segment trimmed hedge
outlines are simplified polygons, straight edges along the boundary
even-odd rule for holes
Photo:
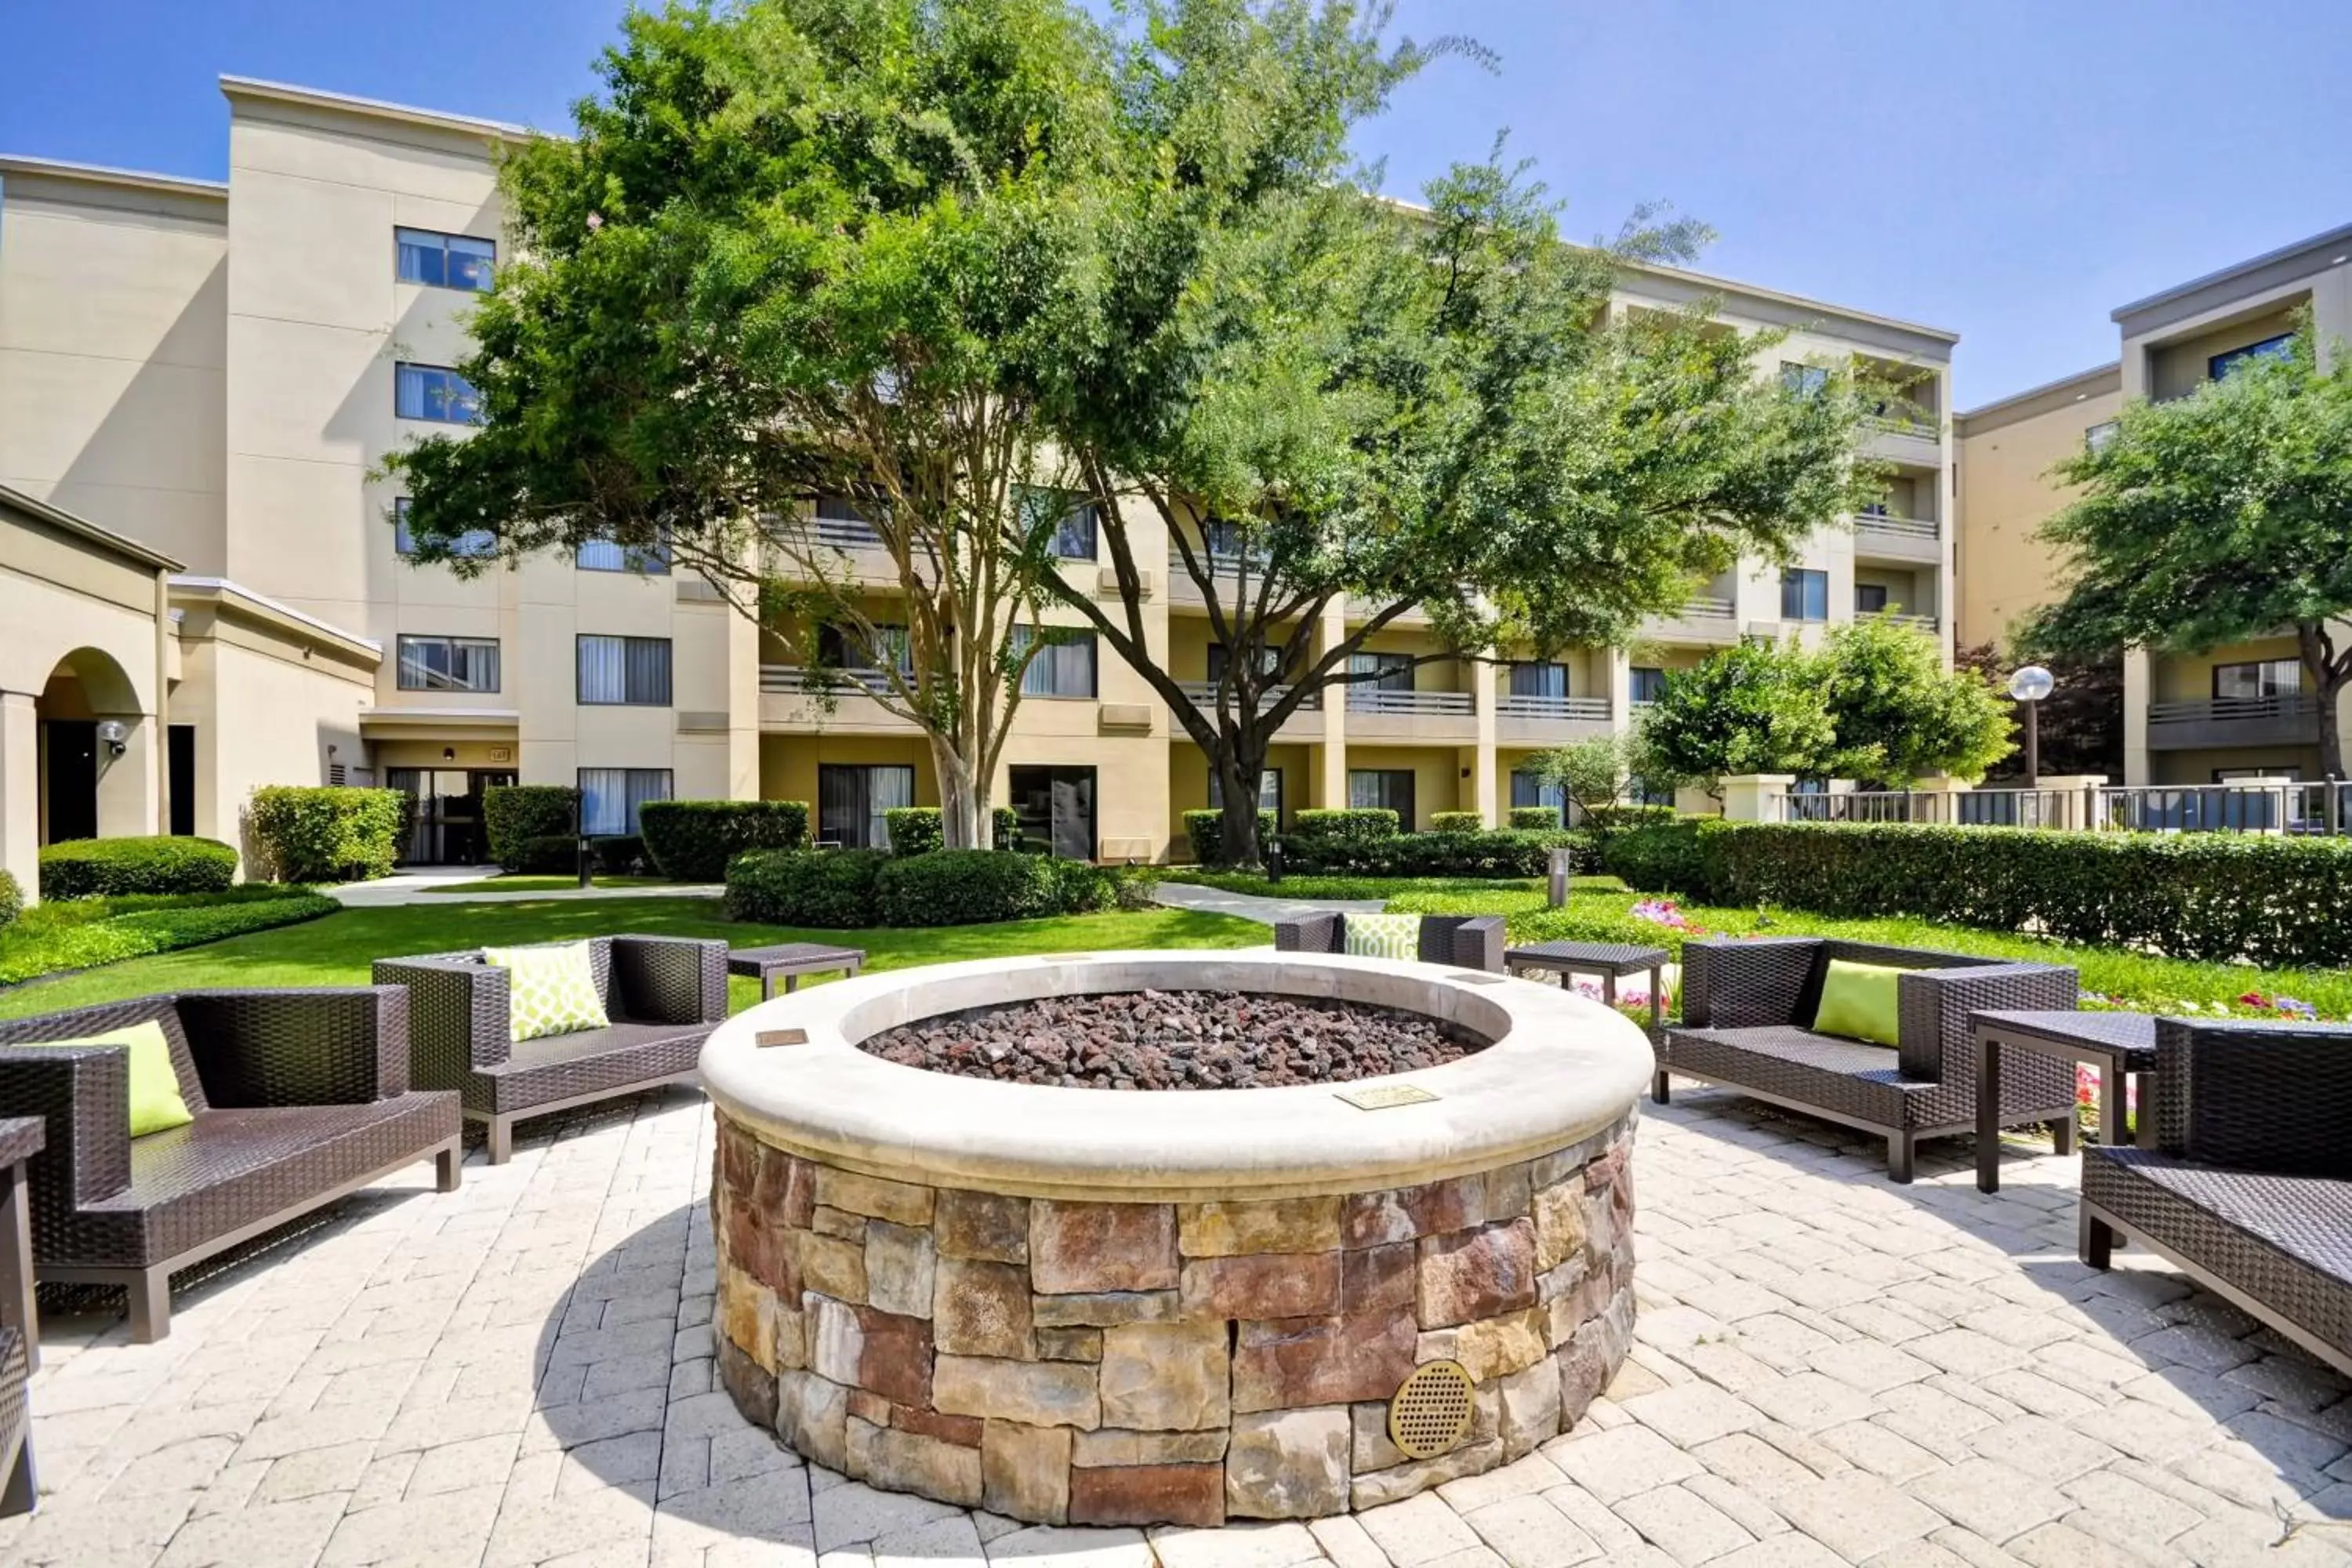
[[[1223,811],[1219,809],[1185,810],[1181,817],[1191,853],[1195,863],[1203,866],[1225,865],[1223,839]],[[1279,831],[1278,815],[1269,809],[1257,812],[1257,837],[1262,847],[1273,840]]]
[[[13,876],[5,870],[0,870],[0,930],[4,930],[18,917],[23,908],[22,891]]]
[[[276,785],[256,791],[248,817],[263,874],[277,881],[310,883],[363,880],[389,875],[397,860],[411,804],[404,792],[380,788]]]
[[[1560,828],[1563,825],[1561,812],[1555,806],[1511,806],[1508,815],[1508,826],[1514,830],[1544,831]]]
[[[1433,812],[1431,816],[1431,831],[1442,833],[1479,832],[1486,828],[1483,815],[1475,811]]]
[[[579,840],[568,833],[560,835],[536,836],[509,843],[505,853],[492,852],[500,871],[510,874],[537,875],[576,875]]]
[[[877,887],[877,911],[880,924],[903,927],[989,923],[1034,918],[1056,912],[1061,890],[1054,859],[989,850],[939,850],[931,853],[891,859],[882,871]]]
[[[663,876],[681,881],[710,882],[721,879],[732,857],[749,849],[796,849],[806,844],[810,806],[805,802],[759,800],[670,800],[646,802],[639,811],[644,853]]]
[[[938,806],[910,806],[887,809],[884,815],[892,855],[905,857],[932,853],[945,847],[942,811]],[[992,809],[993,847],[1006,851],[1016,847],[1019,833],[1018,814],[1009,807],[1000,806]]]
[[[71,840],[45,847],[38,854],[40,896],[46,900],[66,900],[130,894],[169,894],[215,892],[229,888],[239,860],[236,849],[220,841],[191,837],[151,836]]]
[[[311,920],[338,911],[341,904],[309,889],[266,883],[250,883],[225,890],[188,895],[103,897],[59,900],[37,905],[0,932],[0,986],[69,970],[79,970],[193,946],[244,933]]]
[[[1527,878],[1546,875],[1550,849],[1564,847],[1574,849],[1573,868],[1581,872],[1592,864],[1592,837],[1581,830],[1555,829],[1543,832],[1515,830],[1413,833],[1353,840],[1326,838],[1302,844],[1295,834],[1287,842],[1289,868],[1303,874],[1399,877]]]
[[[1603,847],[1605,868],[1643,890],[1675,891],[1729,908],[1774,903],[1829,915],[1872,918],[1898,915],[2210,962],[2243,960],[2266,967],[2338,967],[2352,963],[2352,841],[2246,835],[2048,832],[1996,827],[1732,823],[1706,819],[1617,834]]]
[[[1308,808],[1295,812],[1292,829],[1286,842],[1286,852],[1295,860],[1308,855],[1335,852],[1337,847],[1366,845],[1400,836],[1399,814],[1389,808]]]
[[[725,908],[729,919],[757,923],[840,929],[867,928],[877,924],[877,889],[881,872],[893,858],[883,849],[822,850],[751,850],[740,855],[727,866]]]
[[[562,837],[569,843],[575,836],[579,792],[569,785],[499,785],[484,791],[482,805],[485,833],[492,859],[505,871],[527,872],[571,869],[572,862],[569,849],[562,866],[530,865],[527,840]]]

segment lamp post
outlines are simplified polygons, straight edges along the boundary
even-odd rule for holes
[[[2030,792],[2038,786],[2038,706],[2054,689],[2054,679],[2048,668],[2036,665],[2029,665],[2014,670],[2008,686],[2010,695],[2025,708],[2025,788]]]

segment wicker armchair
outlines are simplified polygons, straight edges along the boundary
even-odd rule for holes
[[[410,1089],[406,994],[393,987],[191,991],[0,1022],[0,1114],[42,1117],[46,1144],[28,1164],[34,1259],[38,1279],[125,1287],[133,1341],[147,1343],[168,1333],[170,1275],[431,1154],[445,1193],[460,1182],[460,1126],[456,1096]],[[15,1043],[84,1037],[151,1020],[162,1026],[191,1124],[131,1138],[127,1051],[120,1047],[26,1048]]]
[[[2138,1242],[2347,1375],[2352,1377],[2352,1026],[2164,1018],[2157,1021],[2156,1149],[2090,1147],[2084,1155],[2080,1206],[2080,1248],[2085,1265],[2105,1269],[2118,1237]]]
[[[1505,923],[1501,917],[1425,915],[1420,919],[1418,959],[1422,962],[1500,973],[1504,969]],[[1339,912],[1317,912],[1275,922],[1276,944],[1278,951],[1337,953],[1344,951],[1346,914]]]
[[[1773,1103],[1886,1137],[1890,1180],[1909,1183],[1918,1139],[1974,1131],[1979,1063],[1969,1016],[1999,1009],[2068,1010],[2077,1005],[2077,973],[2071,968],[1815,938],[1720,939],[1689,940],[1683,948],[1683,1024],[1666,1029],[1652,1094],[1657,1103],[1668,1102],[1670,1073],[1696,1078]],[[1906,968],[1899,984],[1899,1046],[1895,1049],[1821,1034],[1810,1027],[1831,959]],[[2050,1122],[2061,1153],[2072,1151],[2075,1077],[2072,1065],[2020,1052],[2001,1063],[2000,1126]]]
[[[510,1041],[508,973],[482,962],[479,951],[379,960],[373,967],[376,983],[407,986],[411,1000],[412,1076],[420,1086],[459,1091],[465,1118],[487,1124],[488,1163],[502,1163],[510,1158],[514,1121],[695,1077],[702,1043],[727,1015],[727,948],[724,942],[636,935],[590,938],[591,963],[611,1022],[606,1027],[515,1042]]]

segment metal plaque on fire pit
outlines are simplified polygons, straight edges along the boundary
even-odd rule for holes
[[[1374,1110],[1436,1101],[1440,1097],[1416,1086],[1401,1084],[1368,1087],[1360,1089],[1336,1091],[1336,1097],[1359,1110]]]

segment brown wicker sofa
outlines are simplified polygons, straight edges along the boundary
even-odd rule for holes
[[[1824,938],[1692,939],[1683,948],[1683,1023],[1665,1031],[1652,1093],[1656,1103],[1668,1102],[1670,1073],[1702,1079],[1764,1100],[1886,1137],[1890,1180],[1909,1183],[1918,1139],[1973,1131],[1977,1111],[1977,1056],[1969,1015],[1988,1009],[2067,1010],[2077,1005],[2077,973],[2071,968]],[[1910,969],[1898,982],[1899,1044],[1896,1049],[1817,1033],[1810,1026],[1831,959]],[[2019,1052],[2001,1064],[2000,1126],[2049,1122],[2062,1154],[2072,1151],[2075,1077],[2071,1064]]]
[[[394,986],[183,992],[0,1022],[0,1114],[42,1117],[46,1147],[28,1163],[35,1271],[41,1279],[124,1286],[134,1342],[150,1342],[168,1333],[170,1275],[431,1154],[445,1193],[460,1182],[460,1126],[457,1097],[409,1088],[408,997]],[[120,1047],[30,1048],[17,1042],[82,1037],[150,1021],[161,1026],[192,1123],[133,1139],[130,1135],[128,1052]]]
[[[1421,920],[1418,939],[1419,961],[1500,973],[1504,968],[1505,930],[1502,917],[1425,915]],[[1317,912],[1275,922],[1276,944],[1278,951],[1328,953],[1344,952],[1346,914],[1342,912]]]
[[[635,935],[589,938],[591,963],[610,1021],[609,1026],[516,1042],[510,1041],[508,973],[483,962],[478,951],[377,960],[372,975],[378,984],[405,985],[411,997],[412,1077],[420,1086],[459,1090],[465,1118],[487,1124],[488,1163],[502,1163],[511,1157],[513,1124],[518,1121],[695,1077],[703,1041],[727,1016],[727,945],[719,941]]]
[[[2118,1238],[2137,1241],[2348,1376],[2352,1374],[2352,1026],[2164,1018],[2157,1021],[2156,1148],[2086,1148],[2081,1174],[2081,1260],[2104,1270]]]

